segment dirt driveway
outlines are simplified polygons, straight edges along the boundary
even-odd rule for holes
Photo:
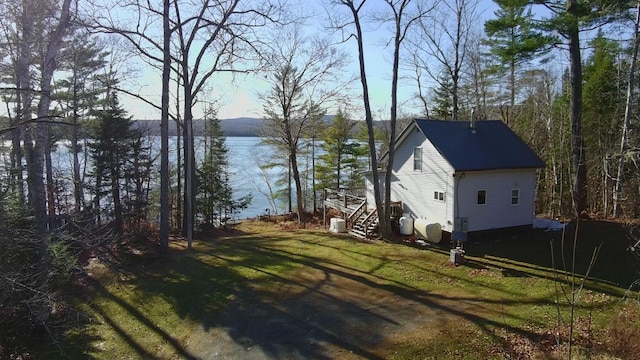
[[[188,352],[204,359],[346,359],[354,358],[381,359],[385,346],[401,338],[427,342],[434,336],[432,329],[446,328],[445,323],[456,321],[456,316],[451,314],[451,304],[443,305],[433,301],[425,294],[424,299],[408,299],[380,288],[330,273],[319,286],[301,291],[297,285],[281,289],[282,298],[264,298],[264,294],[253,291],[245,291],[224,311],[215,328],[204,327],[202,332],[193,335],[189,340]],[[473,304],[456,301],[455,306],[461,312],[467,311]]]
[[[388,349],[409,343],[418,348],[437,346],[438,337],[446,336],[447,331],[466,331],[457,325],[461,319],[482,311],[473,298],[452,298],[422,291],[384,280],[363,272],[346,271],[339,266],[307,264],[305,268],[292,277],[276,279],[271,287],[258,287],[246,289],[239,293],[221,313],[212,318],[203,320],[203,328],[189,336],[185,350],[196,358],[209,359],[383,359],[395,357]],[[445,258],[442,265],[449,266]],[[406,359],[406,354],[397,355]],[[451,357],[458,357],[454,352]]]

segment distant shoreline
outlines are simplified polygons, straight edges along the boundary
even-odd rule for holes
[[[240,118],[224,119],[220,120],[221,124],[221,129],[226,137],[258,137],[258,134],[263,125],[263,119],[244,117]],[[134,128],[142,130],[145,134],[153,136],[160,136],[160,120],[134,120]],[[202,119],[193,119],[193,135],[198,136],[204,134],[205,121]],[[169,136],[175,136],[179,135],[177,129],[175,121],[169,121]]]

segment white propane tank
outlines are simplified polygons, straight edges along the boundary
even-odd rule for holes
[[[330,221],[330,231],[336,233],[342,233],[346,232],[346,222],[344,219],[338,218],[331,218]]]
[[[402,217],[399,220],[399,230],[401,235],[412,235],[414,230],[414,219],[408,213],[404,213]]]
[[[438,223],[428,223],[428,220],[424,219],[416,219],[414,223],[414,233],[417,238],[422,239],[429,241],[433,243],[439,243],[442,238],[442,226]]]
[[[426,227],[426,233],[429,241],[433,242],[434,243],[438,243],[441,241],[442,237],[442,228],[440,224],[438,223],[431,223],[433,224],[428,224]]]
[[[428,238],[426,230],[428,223],[426,219],[421,219],[419,218],[414,220],[414,232],[415,236],[419,239],[428,240]]]

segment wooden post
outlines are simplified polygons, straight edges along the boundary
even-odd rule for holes
[[[322,203],[323,217],[323,226],[326,226],[326,203],[325,205],[327,198],[327,190],[325,187],[323,190],[323,199]]]

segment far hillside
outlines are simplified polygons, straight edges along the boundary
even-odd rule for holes
[[[263,120],[259,118],[245,117],[234,118],[221,120],[221,127],[226,136],[233,137],[248,137],[259,136],[259,131],[263,125]],[[147,134],[160,136],[160,120],[135,120],[135,127],[141,129],[145,130]],[[204,121],[201,119],[194,119],[193,126],[194,135],[198,136],[202,134],[204,129]],[[174,121],[170,121],[169,128],[170,136],[177,136],[176,125]],[[329,124],[334,115],[326,115],[323,120]],[[354,134],[358,132],[358,126],[354,130]],[[377,122],[380,127],[382,122]]]
[[[262,119],[246,117],[242,117],[238,118],[226,119],[221,120],[221,127],[226,136],[258,136],[257,134],[262,125]],[[135,127],[137,128],[146,130],[149,135],[160,135],[160,120],[135,120]],[[200,119],[193,120],[193,129],[195,136],[203,134],[204,125],[204,121]],[[173,136],[177,135],[176,124],[174,121],[170,121],[169,128],[170,135]]]

